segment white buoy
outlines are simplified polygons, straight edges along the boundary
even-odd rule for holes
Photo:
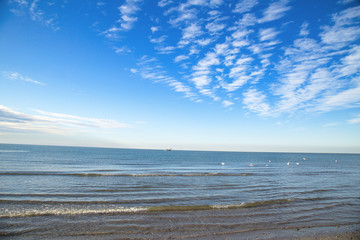
[[[303,160],[305,161],[306,159],[304,156]]]
[[[224,161],[223,163],[222,161],[221,165],[225,165]]]
[[[269,160],[269,163],[271,163],[271,160]]]
[[[253,167],[254,165],[255,164],[251,163],[250,162],[249,167]]]
[[[287,162],[288,167],[290,164],[290,162]]]
[[[301,164],[297,162],[296,165],[297,165]]]

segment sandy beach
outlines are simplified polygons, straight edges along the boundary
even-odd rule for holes
[[[297,240],[336,240],[356,240],[360,239],[360,233],[359,231],[356,231],[352,232],[348,232],[336,234],[315,236],[311,237],[300,238]]]

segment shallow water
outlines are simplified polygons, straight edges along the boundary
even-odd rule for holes
[[[259,236],[266,239],[282,234],[300,234],[299,229],[334,227],[360,224],[360,155],[352,154],[314,154],[173,151],[117,149],[14,145],[0,144],[0,236],[31,239],[44,238],[77,238],[81,239],[146,238],[232,238]]]

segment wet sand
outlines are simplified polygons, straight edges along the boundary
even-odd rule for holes
[[[349,232],[337,234],[333,235],[335,234],[330,235],[318,236],[302,238],[298,239],[299,240],[335,240],[359,240],[360,238],[360,233],[359,231],[355,231],[353,232]]]

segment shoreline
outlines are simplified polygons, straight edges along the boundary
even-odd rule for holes
[[[297,238],[296,240],[336,240],[359,240],[360,238],[360,232],[359,230],[355,230],[357,231],[346,232],[335,234],[318,235],[310,237]]]
[[[280,230],[280,231],[274,233],[273,236],[264,236],[266,235],[260,236],[256,235],[255,238],[258,239],[268,239],[266,240],[273,239],[271,240],[280,239],[285,240],[289,239],[296,240],[360,240],[360,224],[346,224],[341,226],[337,225],[338,226],[318,226],[301,228],[301,227],[293,229],[293,233],[289,233],[287,228],[285,231]]]

